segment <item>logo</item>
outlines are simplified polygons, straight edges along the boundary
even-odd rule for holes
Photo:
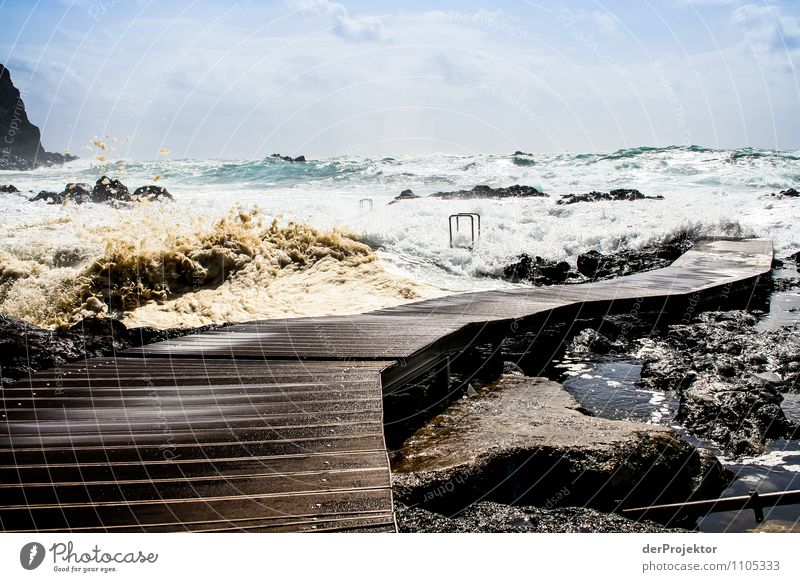
[[[45,557],[45,549],[43,545],[37,542],[30,542],[23,546],[20,552],[20,562],[23,568],[27,570],[33,570],[40,566]]]

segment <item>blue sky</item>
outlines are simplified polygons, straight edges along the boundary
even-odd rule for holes
[[[115,158],[154,158],[163,147],[175,157],[255,158],[277,152],[295,155],[384,155],[421,152],[598,151],[642,145],[696,144],[713,147],[753,147],[800,149],[800,7],[799,1],[675,0],[610,1],[388,2],[295,0],[222,2],[173,2],[104,0],[0,1],[0,57],[23,92],[31,119],[42,128],[46,148],[90,155],[84,148],[95,135],[119,137]]]

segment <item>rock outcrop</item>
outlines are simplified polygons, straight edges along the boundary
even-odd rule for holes
[[[485,185],[478,185],[470,190],[463,190],[443,192],[438,192],[428,195],[427,198],[432,198],[448,200],[498,199],[511,198],[548,197],[549,195],[531,186],[519,185],[514,185],[507,187],[500,187],[496,188]],[[398,196],[394,198],[390,204],[405,200],[421,198],[421,196],[414,194],[410,189],[406,189]]]
[[[121,350],[209,329],[213,326],[195,329],[182,329],[160,330],[152,328],[139,328],[129,329],[119,321],[108,318],[98,318],[86,319],[67,330],[50,331],[0,313],[0,378],[3,384],[8,384],[19,378],[39,370],[60,366],[75,360],[110,355]]]
[[[454,516],[447,516],[422,509],[409,507],[399,503],[395,503],[395,515],[400,533],[622,533],[655,533],[680,531],[674,528],[667,529],[657,523],[636,521],[617,515],[579,507],[555,507],[515,506],[484,501],[473,504]]]
[[[611,254],[604,254],[594,250],[578,255],[576,262],[577,270],[573,269],[566,261],[549,260],[539,256],[532,256],[526,253],[517,256],[515,260],[504,268],[503,277],[513,282],[527,281],[537,285],[550,285],[566,283],[577,283],[617,277],[660,268],[668,266],[690,248],[693,243],[692,238],[682,235],[663,243],[650,245],[637,250],[622,251]]]
[[[0,193],[18,193],[19,191],[15,186],[10,184],[5,184],[7,185],[0,185]]]
[[[800,338],[793,329],[757,330],[757,316],[746,311],[705,312],[690,323],[670,326],[660,335],[640,340],[631,355],[642,361],[640,384],[647,389],[675,392],[680,398],[678,420],[693,434],[708,439],[734,455],[751,455],[763,453],[767,438],[795,438],[800,435],[797,424],[787,419],[781,407],[782,393],[797,391],[800,384]]]
[[[794,188],[788,188],[788,189],[780,191],[778,194],[772,193],[771,196],[781,198],[788,197],[793,198],[800,197],[800,192]]]
[[[61,193],[57,193],[49,191],[41,191],[34,197],[30,201],[44,201],[50,204],[64,204],[69,202],[79,204],[81,204],[92,201],[92,191],[88,184],[82,183],[67,183],[65,188]]]
[[[393,204],[404,200],[417,199],[422,197],[416,194],[410,189],[407,189],[402,191],[399,195],[389,202],[389,204]]]
[[[146,200],[149,201],[170,200],[174,200],[173,196],[163,187],[152,185],[138,187],[133,193],[132,198],[138,201]]]
[[[121,201],[130,201],[131,199],[128,188],[117,179],[112,179],[106,176],[102,176],[96,183],[92,191],[91,198],[91,202],[106,202],[114,200]]]
[[[609,192],[602,192],[594,191],[582,194],[571,194],[564,196],[556,202],[560,205],[565,205],[583,202],[612,201],[630,201],[646,199],[657,200],[663,199],[663,196],[646,196],[636,189],[616,189]]]
[[[59,165],[77,158],[73,156],[47,152],[41,145],[41,131],[28,118],[24,102],[19,90],[14,86],[8,69],[0,63],[0,170],[27,170],[42,166]]]
[[[685,236],[681,236],[661,244],[648,246],[639,250],[623,251],[612,254],[603,254],[595,250],[589,251],[578,256],[576,262],[577,269],[580,274],[591,280],[604,279],[620,276],[666,267],[691,248],[692,240]]]
[[[148,201],[154,201],[173,200],[172,195],[163,187],[152,185],[139,187],[131,194],[126,186],[118,180],[103,176],[96,183],[93,188],[84,183],[68,183],[62,192],[42,191],[29,200],[33,202],[44,201],[50,204],[64,204],[68,203],[83,204],[88,202],[99,203],[122,203]]]
[[[271,155],[272,158],[276,158],[286,162],[294,163],[295,162],[307,162],[306,158],[302,155],[297,157],[286,156],[278,153],[275,153]]]
[[[507,187],[494,188],[486,185],[478,185],[470,190],[462,190],[446,192],[435,192],[428,197],[448,200],[455,199],[463,200],[480,199],[525,198],[532,197],[548,197],[548,194],[540,191],[534,187],[522,185],[514,185]]]
[[[511,281],[527,281],[535,285],[551,285],[564,283],[569,279],[580,278],[580,275],[574,272],[566,261],[558,261],[548,260],[538,256],[533,257],[524,253],[517,257],[516,261],[506,266],[504,270],[504,278]]]
[[[632,422],[607,420],[582,414],[578,404],[559,384],[545,379],[506,375],[473,397],[462,399],[428,422],[406,441],[393,461],[393,489],[399,502],[446,514],[459,511],[479,501],[536,505],[585,506],[604,511],[615,511],[625,507],[684,501],[692,498],[717,496],[727,485],[732,477],[714,457],[682,441],[671,429]]]

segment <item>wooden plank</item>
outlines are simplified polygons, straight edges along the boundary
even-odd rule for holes
[[[2,392],[2,418],[0,438],[0,527],[7,531],[230,531],[394,531],[389,468],[383,436],[381,373],[387,362],[309,365],[287,362],[250,362],[243,366],[234,360],[214,362],[212,375],[197,361],[176,361],[173,369],[167,360],[102,358],[47,371]]]
[[[255,321],[129,350],[113,358],[90,359],[36,374],[3,391],[0,427],[0,528],[16,531],[394,531],[388,461],[383,438],[381,386],[384,371],[393,383],[475,342],[479,334],[508,334],[509,322],[542,326],[559,318],[627,309],[633,301],[647,300],[652,307],[706,293],[719,293],[734,284],[752,284],[771,269],[772,249],[770,241],[703,240],[670,267],[597,283],[466,293],[403,305],[356,316]]]

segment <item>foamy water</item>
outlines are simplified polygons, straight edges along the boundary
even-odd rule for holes
[[[27,202],[30,195],[0,194],[0,310],[52,325],[54,318],[25,312],[25,302],[37,303],[61,285],[68,294],[88,262],[104,254],[110,241],[122,239],[142,246],[163,245],[168,234],[190,237],[210,229],[236,205],[249,209],[258,206],[265,219],[308,224],[323,232],[340,228],[374,249],[379,259],[354,266],[336,259],[270,274],[268,280],[243,268],[241,279],[160,299],[128,317],[130,322],[191,325],[219,320],[274,316],[351,312],[438,294],[508,285],[495,277],[521,251],[573,262],[578,254],[592,248],[605,252],[638,247],[684,232],[713,235],[755,235],[773,238],[779,256],[800,250],[800,200],[772,198],[769,193],[800,184],[800,153],[744,149],[729,151],[674,147],[661,149],[639,148],[606,154],[540,154],[531,158],[506,155],[464,156],[403,156],[379,159],[340,157],[290,164],[269,158],[261,161],[167,160],[150,163],[117,162],[98,167],[84,159],[64,167],[24,173],[0,172],[0,183],[10,183],[25,191],[62,190],[66,182],[93,182],[103,173],[120,178],[130,189],[158,180],[175,196],[175,202],[114,209],[107,205],[59,206]],[[440,190],[468,189],[478,184],[505,186],[517,183],[534,186],[550,194],[551,198],[457,201],[427,199],[388,204],[404,188],[422,196]],[[637,188],[647,195],[664,195],[664,200],[555,205],[559,195],[625,187]],[[449,248],[448,216],[457,212],[478,212],[482,218],[482,235],[474,249]]]

